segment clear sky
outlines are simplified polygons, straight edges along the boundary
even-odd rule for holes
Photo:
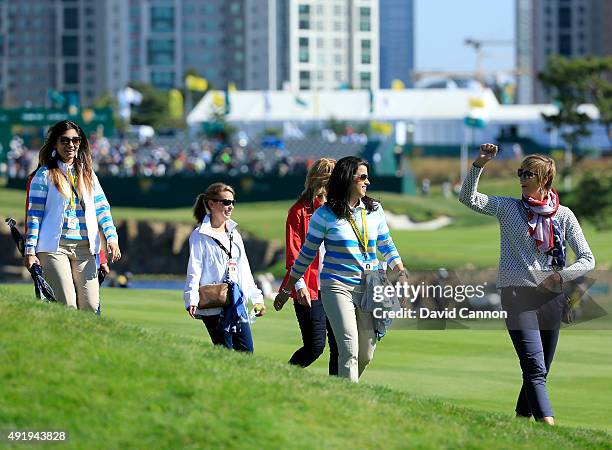
[[[475,53],[472,47],[464,46],[464,40],[469,37],[478,40],[515,40],[515,0],[415,0],[415,27],[416,51],[415,70],[420,71],[442,70],[447,71],[473,71],[475,67]],[[515,45],[506,46],[483,46],[482,69],[513,69],[515,65]]]

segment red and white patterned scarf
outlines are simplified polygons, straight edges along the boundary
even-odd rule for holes
[[[523,205],[527,208],[529,233],[531,237],[535,240],[537,248],[543,253],[551,251],[555,246],[553,221],[559,207],[559,198],[555,189],[550,189],[543,200],[538,200],[531,197],[522,196]]]

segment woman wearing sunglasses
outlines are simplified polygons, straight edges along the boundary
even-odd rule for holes
[[[99,226],[105,236],[111,263],[121,258],[116,229],[113,222],[108,201],[92,168],[92,157],[88,141],[81,127],[71,121],[60,121],[49,129],[46,140],[39,153],[39,167],[33,176],[28,194],[27,211],[27,231],[25,249],[25,264],[28,269],[35,263],[41,264],[47,280],[53,289],[57,300],[71,307],[96,312],[99,306],[99,287],[97,276],[96,256],[100,251]]]
[[[243,315],[245,320],[239,321],[226,329],[223,319],[228,310],[220,307],[198,309],[200,299],[199,292],[201,286],[221,283],[228,278],[238,285],[246,298],[252,302],[256,316],[263,316],[265,312],[262,292],[255,285],[241,235],[236,228],[238,224],[230,218],[235,206],[235,193],[233,188],[223,183],[213,183],[197,198],[193,212],[198,225],[191,234],[189,240],[190,255],[184,292],[185,307],[190,316],[202,320],[214,345],[221,345],[238,351],[253,352],[254,348],[246,309]]]
[[[274,307],[279,311],[288,299],[296,282],[301,278],[317,254],[322,242],[325,246],[323,268],[320,274],[321,286],[321,299],[338,346],[338,375],[356,383],[373,356],[377,339],[373,314],[362,310],[360,306],[364,290],[365,272],[378,269],[377,250],[381,253],[389,265],[400,274],[400,281],[407,282],[402,262],[390,235],[382,207],[365,193],[369,185],[367,161],[351,155],[339,160],[334,167],[327,186],[327,203],[316,210],[311,218],[305,241],[291,270],[291,274],[286,283],[275,299]]]
[[[338,375],[338,349],[320,297],[320,267],[324,253],[324,248],[320,247],[312,263],[297,282],[291,294],[295,312],[301,332],[303,345],[290,358],[289,363],[306,368],[315,361],[324,351],[327,331],[330,350],[329,375]],[[289,211],[286,222],[286,264],[287,272],[281,286],[283,288],[290,275],[290,270],[298,256],[299,252],[305,241],[310,220],[314,211],[325,203],[328,182],[336,161],[329,158],[322,158],[313,163],[307,174],[303,191],[298,199]]]
[[[477,212],[497,217],[500,224],[500,255],[497,285],[501,290],[502,307],[507,314],[506,323],[511,339],[519,359],[523,380],[515,410],[518,417],[533,418],[554,426],[554,416],[546,386],[546,382],[557,344],[562,314],[567,305],[567,300],[562,291],[564,283],[577,278],[594,268],[595,260],[576,217],[570,209],[560,205],[559,195],[552,186],[556,171],[554,160],[546,156],[532,155],[525,158],[517,172],[522,194],[520,199],[485,195],[477,191],[478,181],[485,165],[497,155],[498,147],[492,144],[483,144],[462,186],[459,200]],[[570,245],[576,256],[575,262],[566,268],[566,242]]]

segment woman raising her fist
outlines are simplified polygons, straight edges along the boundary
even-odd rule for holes
[[[492,144],[482,144],[479,153],[462,185],[459,200],[476,212],[497,217],[500,224],[500,254],[497,287],[501,289],[502,308],[507,312],[506,324],[522,369],[523,381],[516,405],[517,417],[533,418],[554,426],[554,416],[546,387],[546,381],[557,344],[562,313],[567,301],[562,289],[564,282],[578,278],[594,268],[594,258],[577,219],[570,209],[560,205],[559,196],[552,186],[556,171],[554,159],[541,155],[530,155],[523,160],[517,174],[521,190],[521,197],[517,198],[485,195],[477,191],[478,182],[485,165],[497,155],[498,147]],[[566,268],[565,243],[570,245],[576,256],[576,261]]]

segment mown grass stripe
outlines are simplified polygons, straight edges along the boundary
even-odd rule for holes
[[[292,367],[261,355],[242,355],[210,347],[203,331],[197,339],[125,324],[105,317],[101,319],[56,305],[40,303],[12,288],[0,287],[0,387],[0,428],[61,428],[70,431],[70,441],[62,448],[344,448],[351,446],[362,448],[440,448],[610,448],[611,436],[599,431],[566,427],[548,428],[538,424],[515,420],[509,415],[482,412],[459,407],[437,400],[418,397],[395,389],[365,384],[356,385]]]

